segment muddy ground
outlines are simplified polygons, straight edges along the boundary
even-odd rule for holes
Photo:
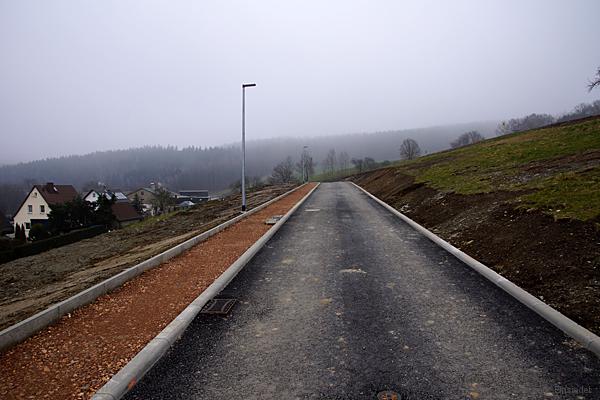
[[[168,249],[239,214],[241,201],[238,194],[219,201],[213,201],[163,217],[149,219],[120,230],[117,230],[33,256],[19,259],[0,265],[0,330],[5,328],[120,272],[125,269]],[[248,208],[250,209],[291,189],[291,185],[265,188],[248,194]]]
[[[600,239],[600,217],[586,222],[564,219],[556,220],[540,211],[520,207],[517,198],[522,193],[501,191],[483,194],[467,195],[440,192],[422,184],[415,184],[413,177],[399,172],[394,168],[386,168],[351,177],[351,180],[489,267],[593,332],[600,335]]]

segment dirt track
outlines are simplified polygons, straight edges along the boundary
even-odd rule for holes
[[[19,259],[0,265],[0,330],[28,317],[95,284],[196,235],[213,227],[238,214],[240,201],[239,196],[231,196],[222,201],[214,201],[197,206],[189,210],[175,213],[164,218],[153,218],[131,226],[33,256]],[[248,193],[248,207],[252,208],[291,189],[291,186],[266,187],[259,191]]]

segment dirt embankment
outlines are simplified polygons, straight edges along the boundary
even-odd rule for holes
[[[519,207],[518,197],[523,193],[512,191],[498,191],[481,194],[464,195],[439,191],[414,181],[414,177],[400,172],[395,168],[386,168],[348,178],[462,250],[595,333],[600,335],[600,228],[600,218],[584,221],[554,218],[537,210]]]
[[[125,269],[168,249],[239,214],[241,201],[237,194],[220,201],[213,201],[196,206],[188,210],[149,219],[121,230],[117,230],[33,256],[19,259],[0,265],[0,330],[5,328],[120,272]],[[290,190],[292,186],[270,187],[248,194],[248,207],[252,208]]]

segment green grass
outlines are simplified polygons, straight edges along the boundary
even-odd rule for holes
[[[600,118],[562,127],[552,127],[514,134],[492,139],[473,145],[454,150],[437,153],[414,160],[397,164],[397,168],[402,172],[414,176],[416,180],[441,191],[463,194],[474,194],[498,191],[519,191],[528,192],[517,199],[530,208],[535,208],[551,214],[558,218],[569,218],[587,220],[600,215],[600,174],[598,166],[590,170],[590,166],[576,164],[560,158],[579,155],[589,151],[600,150]]]
[[[553,215],[557,219],[564,218],[588,220],[600,215],[600,166],[584,172],[571,172],[559,174],[542,182],[539,189],[535,192],[521,197],[522,201],[522,207],[530,207],[540,209],[546,213]]]

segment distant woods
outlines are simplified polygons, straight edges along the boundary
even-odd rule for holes
[[[476,143],[481,141],[485,139],[483,135],[477,131],[470,131],[462,134],[454,141],[450,142],[451,148],[457,148]]]
[[[500,136],[502,135],[534,129],[549,125],[593,116],[600,115],[600,99],[590,103],[583,103],[576,106],[573,110],[558,117],[548,114],[538,114],[534,113],[520,118],[516,118],[504,121],[499,124],[496,130],[496,135]],[[598,81],[590,83],[590,90],[595,86],[600,84],[600,76],[598,76]]]

